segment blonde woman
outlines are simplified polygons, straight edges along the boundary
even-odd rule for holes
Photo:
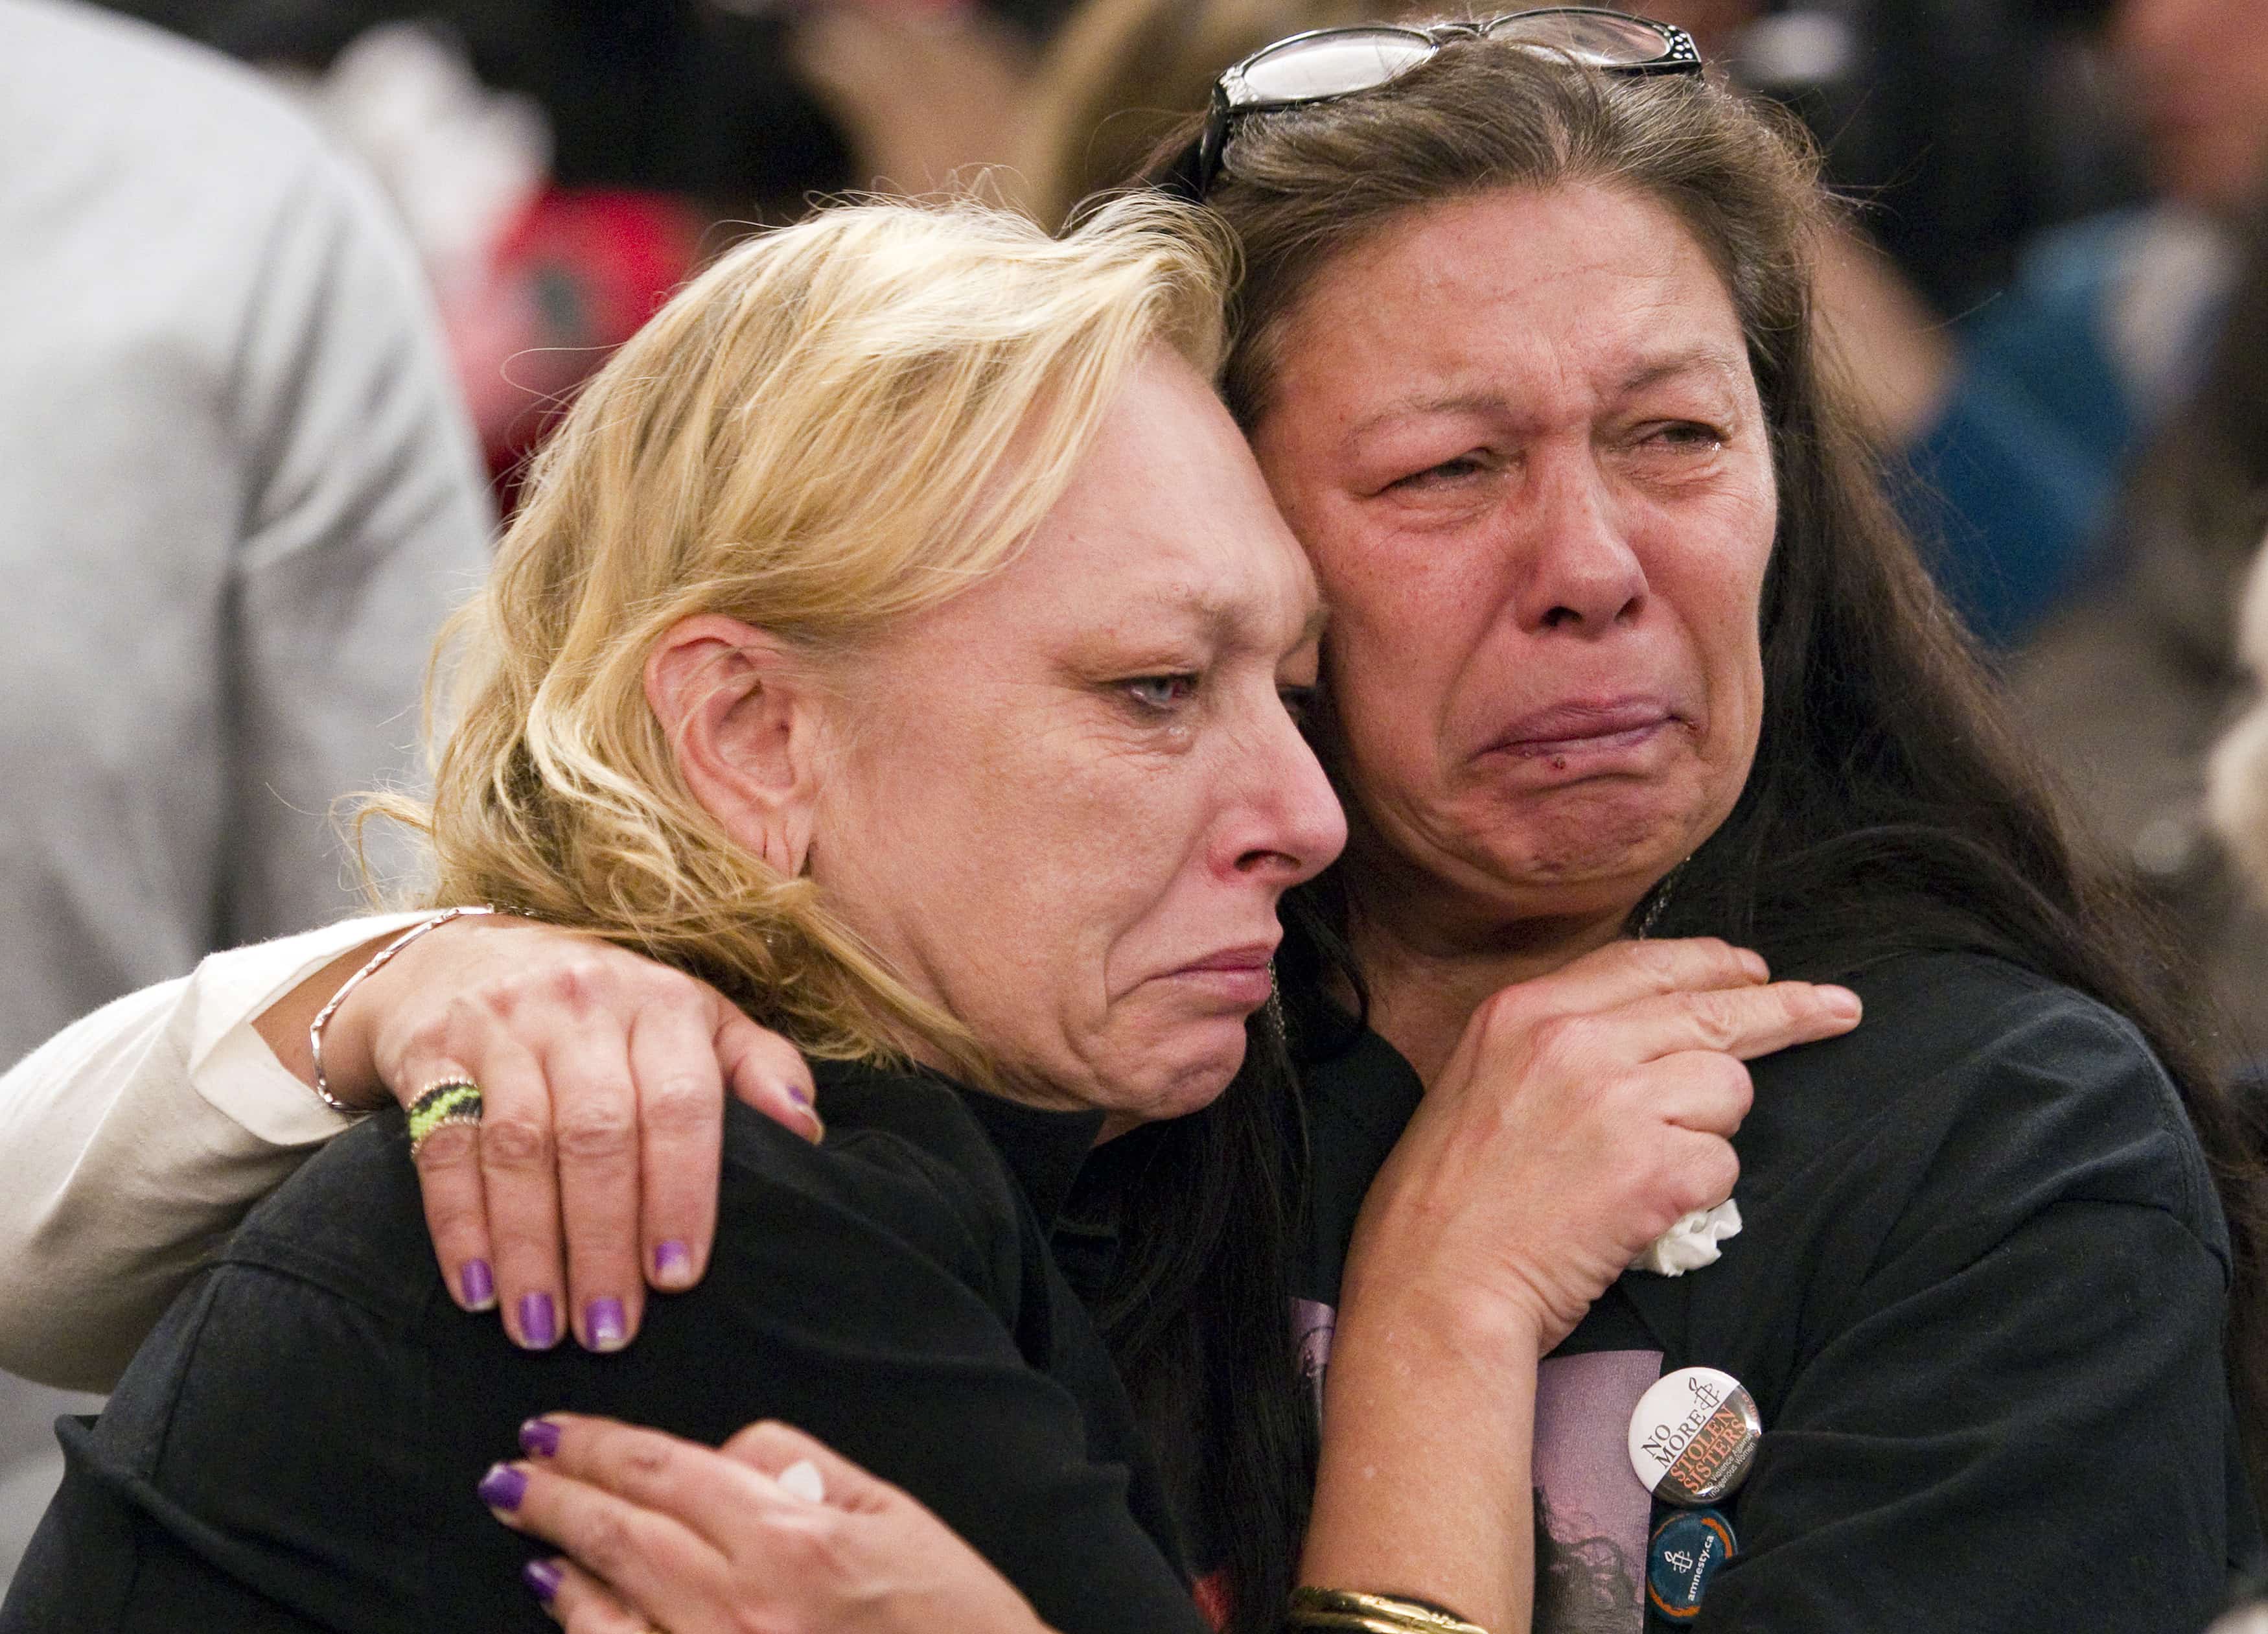
[[[844,209],[738,250],[685,292],[596,378],[547,454],[485,594],[460,620],[464,695],[429,810],[395,805],[431,841],[438,902],[500,904],[648,952],[707,983],[813,1058],[831,1130],[821,1146],[739,1108],[725,1125],[718,1246],[697,1290],[650,1305],[635,1348],[543,1350],[550,1312],[522,1298],[497,1323],[459,1310],[427,1247],[409,1125],[374,1119],[338,1139],[262,1206],[171,1310],[95,1425],[65,1432],[72,1470],[11,1596],[0,1628],[344,1630],[537,1627],[557,1575],[478,1510],[515,1511],[528,1477],[491,1459],[556,1446],[545,1409],[618,1415],[713,1445],[768,1414],[798,1422],[934,1509],[1059,1630],[1197,1630],[1182,1542],[1193,1493],[1302,1493],[1310,1449],[1283,1310],[1290,1100],[1247,1052],[1247,1023],[1270,997],[1278,897],[1337,854],[1344,822],[1283,699],[1314,684],[1321,613],[1313,579],[1208,381],[1220,353],[1221,259],[1190,217],[1156,203],[1120,206],[1066,242],[975,210]],[[1676,1213],[1720,1198],[1746,1089],[1717,1074],[1674,1113],[1510,1096],[1478,1128],[1490,1177],[1458,1231],[1622,1262]],[[1258,1627],[1290,1585],[1297,1517],[1277,1512],[1227,1556],[1229,1596]],[[1113,1246],[1084,1276],[1109,1342],[1050,1257],[1049,1231],[1068,1208]],[[1784,1040],[1841,1030],[1818,1002],[1741,980]],[[480,1087],[503,1099],[550,1067],[491,1051]],[[1571,1193],[1567,1128],[1616,1159]],[[1501,1365],[1533,1371],[1533,1339],[1515,1325]]]

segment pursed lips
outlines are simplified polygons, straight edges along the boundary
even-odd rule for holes
[[[1507,754],[1525,758],[1562,756],[1578,752],[1609,750],[1635,746],[1681,718],[1668,704],[1653,698],[1625,698],[1610,700],[1565,702],[1522,716],[1502,730],[1484,752]]]
[[[1193,984],[1248,1009],[1265,1002],[1271,987],[1270,965],[1280,937],[1224,950],[1167,972],[1167,979]]]

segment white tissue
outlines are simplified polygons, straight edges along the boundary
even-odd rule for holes
[[[1736,1203],[1730,1199],[1711,1209],[1692,1211],[1677,1221],[1632,1262],[1631,1268],[1674,1277],[1715,1262],[1720,1256],[1719,1242],[1739,1233],[1742,1224]]]
[[[777,1477],[777,1484],[786,1492],[812,1503],[820,1503],[824,1501],[824,1483],[821,1472],[813,1461],[805,1459],[789,1466]]]

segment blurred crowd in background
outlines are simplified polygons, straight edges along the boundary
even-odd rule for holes
[[[2268,509],[2268,0],[1658,0],[1644,9],[1692,29],[1712,63],[1808,124],[1851,210],[1849,239],[1825,248],[1824,324],[1943,585],[1985,644],[2082,810],[2195,946],[2223,1004],[2232,1065],[2259,1057],[2246,1022],[2268,1016],[2268,931],[2203,817],[2206,751],[2249,694],[2235,615]],[[416,668],[447,595],[463,590],[531,453],[571,390],[691,271],[740,235],[846,191],[980,187],[1053,223],[1128,173],[1204,103],[1215,75],[1257,46],[1297,30],[1395,14],[1363,0],[117,0],[109,7],[248,65],[364,178],[389,218],[309,248],[313,300],[265,378],[292,404],[376,308],[400,307],[420,336],[370,347],[365,371],[330,401],[365,470],[307,538],[343,539],[390,517],[353,573],[247,524],[224,549],[210,596],[168,591],[135,614],[135,639],[257,648],[261,618],[286,619],[323,656],[390,651],[387,686],[327,707],[360,710],[376,735],[324,765],[334,794],[400,771],[414,730]],[[18,953],[40,975],[0,991],[0,1054],[9,1058],[126,987],[180,973],[205,947],[311,924],[344,903],[338,855],[303,832],[277,845],[306,888],[237,885],[169,860],[184,910],[168,938],[148,935],[148,909],[74,906],[52,822],[81,834],[97,808],[143,830],[172,821],[115,787],[71,803],[63,769],[0,794],[0,883],[11,929],[114,911],[143,916],[109,963],[81,957],[103,933],[80,924],[65,951]],[[16,628],[83,628],[72,606],[42,608],[57,544],[9,512],[0,550],[10,768],[36,747],[60,769],[121,755],[44,712],[55,672]],[[109,343],[38,283],[86,276],[42,262],[16,178],[0,191],[0,358],[88,356]],[[51,1398],[0,1380],[0,1585],[52,1482]],[[211,662],[214,734],[260,721],[276,754],[305,762],[316,692],[265,648],[276,670],[261,703],[225,651]],[[0,460],[30,469],[70,400],[26,366],[0,394],[43,400],[0,410]],[[11,83],[0,31],[0,122],[8,152],[69,166],[85,129],[23,129],[39,99]],[[419,289],[364,289],[320,270],[371,232],[412,249]],[[289,447],[261,476],[299,517],[338,462]],[[191,178],[173,185],[180,233],[247,234]],[[92,120],[124,126],[133,74],[105,78],[99,63],[75,93]],[[200,299],[180,253],[166,252],[127,303]],[[256,844],[257,820],[210,822],[216,850]],[[387,564],[409,537],[423,539],[416,593]],[[242,245],[254,285],[290,243]],[[281,589],[258,576],[298,551],[304,579]],[[168,111],[185,145],[205,138],[196,115]],[[117,712],[143,706],[113,671]],[[430,399],[416,360],[437,344]]]
[[[380,178],[433,277],[465,392],[502,493],[558,397],[694,266],[754,225],[789,220],[816,199],[862,188],[916,194],[952,184],[981,186],[1049,221],[1126,175],[1206,94],[1224,65],[1297,29],[1396,15],[1396,7],[1350,0],[112,0],[130,12],[257,66],[298,98]],[[1865,375],[1887,438],[1927,454],[1964,336],[1975,328],[2011,392],[2051,422],[2025,431],[2066,446],[2021,450],[2059,469],[2021,471],[2021,493],[1979,484],[1974,527],[2046,522],[2057,536],[2006,547],[2026,558],[1962,580],[1972,614],[1996,641],[2021,640],[2078,573],[2090,506],[2101,506],[2125,444],[2186,374],[2226,293],[2254,167],[2254,126],[2268,129],[2268,68],[2246,65],[2247,5],[2197,0],[1665,0],[1652,9],[1690,28],[1723,70],[1798,112],[1818,136],[1889,277],[1852,276],[1852,303],[1876,334],[1911,320],[1911,350],[1869,344]],[[1995,310],[2016,288],[2034,324],[2073,320],[2090,299],[2154,309],[2103,336],[2115,356],[2083,359],[2038,334],[2008,336]]]

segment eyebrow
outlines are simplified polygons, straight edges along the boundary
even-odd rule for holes
[[[1242,619],[1236,603],[1204,592],[1177,592],[1172,598],[1178,607],[1203,627],[1218,641],[1230,637]],[[1303,622],[1297,645],[1303,645],[1320,639],[1330,619],[1329,607],[1319,600]]]
[[[1384,423],[1416,415],[1489,414],[1500,409],[1504,401],[1500,394],[1480,392],[1435,396],[1412,396],[1399,398],[1351,426],[1345,435],[1345,443],[1353,444]]]
[[[1727,388],[1737,388],[1741,366],[1719,347],[1704,344],[1639,362],[1615,385],[1617,396],[1624,396],[1680,376],[1697,373],[1712,376]],[[1344,438],[1350,446],[1383,424],[1413,415],[1485,415],[1501,411],[1507,401],[1500,392],[1474,391],[1431,396],[1411,395],[1396,400],[1351,426]]]
[[[1736,387],[1741,374],[1740,364],[1719,349],[1705,344],[1638,366],[1618,383],[1618,392],[1624,396],[1681,375],[1697,373],[1713,375],[1727,387]]]

